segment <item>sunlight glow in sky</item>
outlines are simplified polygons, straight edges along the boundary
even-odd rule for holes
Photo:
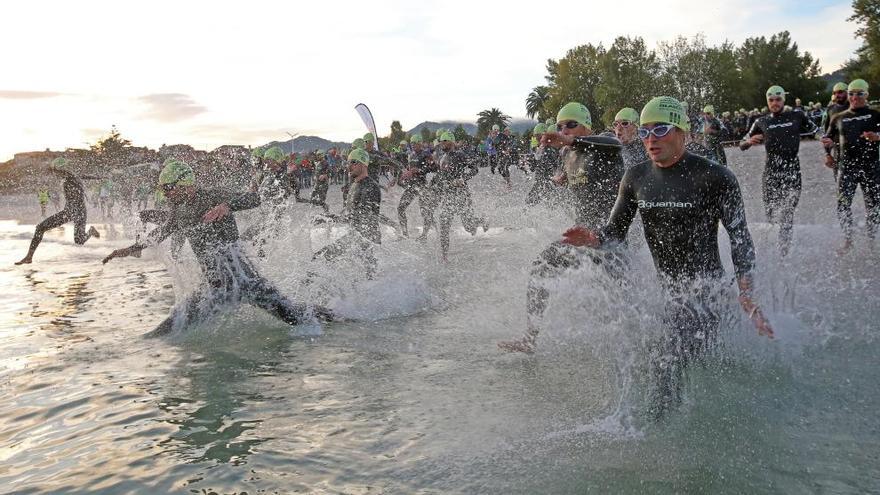
[[[609,44],[618,35],[643,36],[648,44],[703,32],[711,44],[789,30],[800,48],[819,58],[824,72],[836,70],[861,43],[853,36],[856,26],[845,19],[851,14],[850,1],[828,2],[783,0],[774,2],[735,0],[640,2],[475,2],[471,1],[417,2],[185,2],[37,1],[4,3],[1,9],[5,23],[0,35],[4,73],[0,80],[0,162],[18,152],[86,146],[107,133],[113,124],[137,146],[186,143],[205,150],[224,144],[260,145],[271,140],[286,140],[288,132],[348,141],[365,132],[353,106],[362,101],[371,107],[381,132],[396,118],[406,130],[425,120],[459,119],[473,121],[479,111],[494,106],[515,117],[524,116],[524,98],[533,87],[544,83],[546,59],[562,57],[567,49],[589,42]]]

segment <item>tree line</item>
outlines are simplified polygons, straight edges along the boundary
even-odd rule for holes
[[[546,85],[535,87],[526,99],[527,116],[540,120],[555,116],[556,111],[569,101],[582,102],[589,108],[594,120],[594,127],[601,127],[610,123],[618,110],[624,107],[640,108],[654,96],[669,95],[688,103],[693,110],[710,104],[720,110],[750,109],[765,106],[765,90],[774,83],[782,86],[792,95],[805,101],[826,101],[830,96],[820,72],[819,62],[808,52],[801,52],[787,30],[768,37],[763,36],[748,38],[739,47],[728,41],[716,46],[708,46],[702,33],[690,39],[680,36],[671,41],[660,42],[656,49],[649,49],[641,37],[617,37],[608,49],[602,45],[586,44],[570,49],[563,58],[547,60]]]

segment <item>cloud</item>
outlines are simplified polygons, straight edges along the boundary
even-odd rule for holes
[[[148,109],[141,115],[145,118],[167,123],[171,122],[175,122],[193,117],[207,111],[206,107],[197,104],[189,95],[177,93],[161,93],[159,94],[152,94],[139,97],[138,101],[146,105]]]
[[[37,99],[58,97],[64,95],[64,93],[54,92],[27,91],[11,90],[0,90],[0,98],[5,99]]]

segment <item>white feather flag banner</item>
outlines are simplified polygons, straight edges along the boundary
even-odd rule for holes
[[[374,149],[379,150],[378,141],[378,135],[372,114],[368,107],[364,103],[360,103],[355,106],[355,108],[369,132],[372,133],[374,141]]]

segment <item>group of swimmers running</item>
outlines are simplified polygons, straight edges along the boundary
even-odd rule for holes
[[[528,286],[526,331],[522,337],[497,344],[504,351],[534,353],[544,311],[553,295],[548,282],[589,262],[598,265],[610,278],[627,284],[628,232],[638,212],[641,220],[641,233],[652,257],[667,301],[662,318],[665,336],[657,345],[655,397],[650,410],[659,417],[681,400],[681,376],[688,364],[714,346],[720,324],[719,282],[725,277],[718,244],[718,224],[727,230],[741,307],[759,334],[772,338],[775,333],[754,294],[755,253],[737,177],[705,147],[691,142],[691,122],[682,103],[673,97],[652,98],[640,111],[625,107],[614,117],[613,132],[594,133],[589,109],[576,101],[561,107],[553,124],[539,124],[534,130],[536,145],[526,158],[533,170],[535,183],[526,201],[530,204],[558,196],[574,211],[574,225],[542,251],[534,261]],[[242,249],[234,212],[269,205],[249,238],[271,235],[281,205],[290,193],[284,186],[284,155],[280,148],[269,148],[259,157],[264,172],[252,191],[236,192],[200,187],[192,167],[180,160],[166,160],[157,182],[170,207],[154,218],[161,225],[133,245],[113,251],[103,261],[134,255],[171,237],[188,240],[204,274],[204,283],[151,333],[161,335],[203,319],[222,305],[246,300],[292,325],[309,320],[333,321],[335,315],[326,307],[293,302],[262,276]],[[423,219],[422,239],[435,224],[434,215],[438,208],[441,259],[448,260],[450,223],[458,215],[469,233],[488,229],[488,221],[475,213],[468,183],[480,170],[470,155],[457,148],[454,134],[443,132],[433,150],[416,135],[407,143],[405,159],[376,151],[371,134],[355,143],[347,158],[348,178],[342,186],[345,206],[341,215],[326,215],[330,220],[349,223],[349,233],[313,255],[328,262],[348,255],[364,262],[368,279],[378,270],[373,247],[381,242],[381,225],[394,225],[402,236],[408,235],[406,208],[417,198]],[[794,212],[801,192],[800,139],[806,135],[819,135],[826,151],[825,165],[834,170],[838,188],[837,208],[844,238],[841,251],[851,249],[853,234],[851,204],[856,187],[862,187],[867,211],[867,237],[873,242],[880,216],[880,113],[867,107],[868,83],[859,79],[835,90],[835,106],[822,130],[802,111],[785,109],[786,91],[774,85],[766,93],[769,114],[755,120],[740,144],[741,149],[764,143],[763,199],[768,220],[780,225],[779,250],[786,257],[791,247]],[[23,263],[30,263],[44,232],[72,220],[76,224],[75,241],[78,245],[99,234],[93,227],[87,230],[83,185],[63,157],[53,162],[48,170],[64,179],[65,209],[39,223]],[[383,188],[378,182],[382,165],[389,163],[398,171],[393,180],[404,188],[398,210],[400,222],[395,224],[379,212]],[[326,175],[315,169],[316,187],[308,200],[294,191],[297,201],[327,208]]]

